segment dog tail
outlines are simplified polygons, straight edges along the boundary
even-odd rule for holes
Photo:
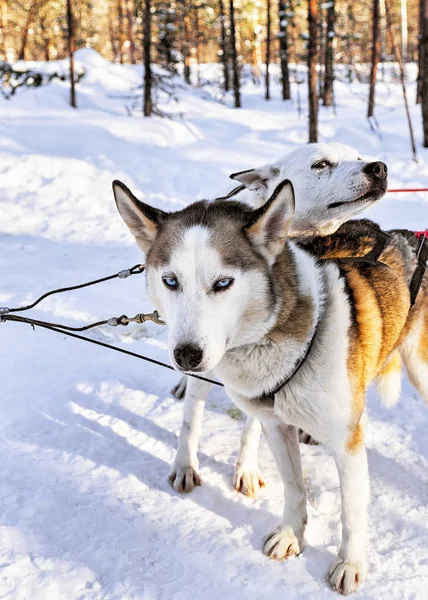
[[[402,368],[402,361],[401,356],[398,350],[395,350],[390,356],[382,371],[377,378],[377,388],[381,398],[382,405],[388,408],[391,408],[397,404],[399,399],[401,390]]]

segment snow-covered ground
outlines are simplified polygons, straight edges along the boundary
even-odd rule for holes
[[[56,600],[142,599],[146,600],[314,599],[335,597],[324,578],[336,552],[340,535],[338,482],[332,458],[320,447],[301,447],[310,500],[306,550],[299,558],[282,563],[271,562],[261,554],[261,539],[275,525],[281,513],[282,486],[267,447],[262,443],[261,463],[268,485],[256,500],[245,498],[230,487],[242,424],[221,389],[212,391],[206,410],[200,457],[203,486],[182,497],[171,489],[166,479],[174,456],[183,408],[169,393],[178,376],[163,369],[47,331],[8,322],[0,325],[0,448],[0,598]],[[263,101],[263,89],[246,86],[243,95],[244,108],[238,111],[208,99],[205,92],[182,90],[179,110],[186,114],[181,121],[128,117],[123,96],[140,83],[140,67],[111,65],[91,51],[80,51],[76,58],[88,71],[78,88],[79,110],[69,109],[67,84],[57,81],[32,92],[19,90],[13,100],[0,103],[0,305],[20,305],[55,287],[86,281],[136,264],[142,258],[117,213],[111,191],[111,180],[120,178],[145,200],[165,209],[177,209],[198,198],[214,196],[230,188],[227,174],[273,160],[307,140],[307,120],[297,118],[296,102],[282,103],[275,85],[271,102]],[[370,510],[369,577],[355,597],[380,600],[428,599],[428,411],[406,379],[399,407],[391,411],[381,408],[373,390],[369,395],[370,426],[368,444],[372,489]],[[428,186],[428,153],[421,148],[420,109],[413,105],[414,85],[410,97],[421,162],[412,162],[399,84],[379,84],[377,115],[384,138],[374,135],[365,118],[366,85],[337,83],[337,117],[328,109],[321,109],[320,139],[354,144],[362,153],[387,161],[391,171],[390,188]],[[32,315],[75,325],[123,313],[130,315],[151,309],[144,291],[143,275],[46,300]],[[425,228],[428,224],[428,195],[389,195],[367,215],[388,227]],[[163,360],[167,359],[164,329],[151,324],[120,330],[98,330],[90,335]],[[306,112],[306,95],[302,85],[302,104]]]

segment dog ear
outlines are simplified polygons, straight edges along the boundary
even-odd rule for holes
[[[166,218],[167,214],[160,210],[152,207],[138,200],[126,186],[121,182],[116,179],[113,183],[113,191],[117,207],[120,214],[134,236],[138,245],[143,252],[147,253],[157,236],[160,224]]]
[[[257,195],[264,197],[266,193],[270,180],[271,180],[279,176],[280,172],[280,168],[271,165],[267,165],[262,167],[239,172],[231,174],[229,178],[241,182],[249,191],[255,191]]]
[[[291,225],[295,210],[295,202],[293,186],[289,180],[283,180],[276,188],[271,196],[265,204],[258,209],[251,211],[249,218],[244,228],[251,241],[260,249],[264,255],[271,259],[275,258],[282,250]]]

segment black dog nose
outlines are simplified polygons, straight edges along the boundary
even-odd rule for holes
[[[190,370],[195,368],[201,363],[203,356],[203,351],[199,347],[189,344],[177,346],[174,350],[174,356],[175,360],[179,367],[185,370]]]
[[[386,164],[382,162],[378,161],[367,164],[363,169],[363,173],[374,176],[382,180],[386,178],[388,174],[388,168]]]

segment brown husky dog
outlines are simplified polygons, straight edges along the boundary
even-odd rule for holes
[[[175,367],[182,372],[198,373],[211,371],[224,383],[227,393],[240,408],[260,421],[284,483],[284,511],[281,525],[266,538],[264,553],[274,559],[284,559],[302,552],[307,514],[306,506],[307,496],[301,470],[297,428],[301,428],[329,448],[334,454],[339,475],[342,501],[342,541],[339,553],[329,572],[329,580],[333,588],[344,594],[354,591],[366,575],[366,539],[369,486],[364,438],[366,425],[365,392],[368,385],[382,372],[395,372],[398,354],[402,355],[415,383],[422,382],[428,370],[427,349],[420,332],[426,329],[425,288],[411,314],[409,286],[416,264],[413,242],[400,233],[389,236],[378,264],[357,264],[318,259],[315,240],[309,249],[295,244],[287,237],[294,214],[294,192],[290,182],[282,181],[264,206],[254,210],[243,204],[229,201],[197,202],[178,212],[166,213],[141,202],[120,182],[113,183],[118,210],[146,255],[148,293],[168,325],[170,358]],[[329,248],[336,259],[338,254],[334,234],[323,249],[324,257],[328,258]],[[343,250],[344,257],[354,253],[349,241]],[[366,235],[367,250],[371,249],[375,235]],[[361,249],[361,231],[356,244]]]

